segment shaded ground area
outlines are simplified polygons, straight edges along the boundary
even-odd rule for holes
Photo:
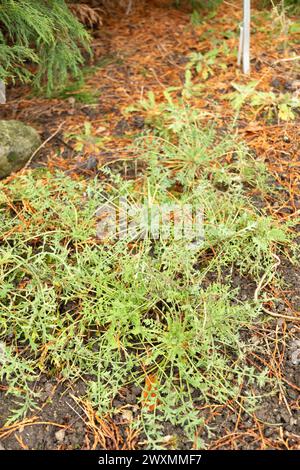
[[[9,103],[0,111],[4,118],[20,119],[34,125],[48,142],[33,165],[61,169],[69,174],[92,176],[101,173],[101,165],[119,160],[131,162],[136,156],[127,146],[159,114],[155,108],[163,99],[164,90],[169,87],[182,87],[186,79],[186,68],[191,52],[207,53],[214,45],[226,44],[228,51],[215,62],[207,76],[199,75],[196,79],[202,93],[190,98],[192,106],[203,111],[203,125],[213,118],[220,129],[226,129],[235,114],[225,95],[234,91],[233,83],[237,81],[247,83],[248,79],[242,77],[236,67],[237,27],[241,17],[241,10],[226,4],[210,20],[191,27],[190,11],[159,7],[147,2],[136,7],[128,17],[118,13],[104,18],[104,27],[99,31],[94,31],[95,70],[89,74],[84,90],[69,93],[69,97],[50,100],[30,97],[25,87],[17,87],[10,90],[8,95]],[[198,430],[209,449],[300,449],[300,417],[299,406],[300,378],[298,353],[300,349],[299,309],[300,305],[300,273],[283,259],[280,268],[287,283],[280,292],[271,292],[279,301],[272,305],[275,316],[269,324],[255,325],[247,341],[257,344],[257,354],[249,354],[249,363],[259,369],[267,366],[270,376],[282,380],[280,394],[264,399],[260,408],[251,416],[244,411],[243,401],[221,405],[204,406],[201,412],[207,426]],[[133,430],[132,422],[139,413],[137,401],[143,391],[138,388],[122,390],[114,405],[120,411],[113,417],[99,419],[89,403],[79,398],[84,392],[84,383],[78,383],[72,387],[57,377],[51,378],[44,376],[33,387],[41,391],[40,408],[28,419],[10,426],[4,425],[12,405],[11,398],[5,395],[5,383],[0,389],[1,443],[6,449],[136,449],[145,446],[145,436]],[[238,132],[258,157],[267,164],[277,184],[285,188],[278,199],[268,196],[263,202],[277,218],[291,220],[298,215],[300,207],[299,178],[299,113],[294,121],[283,122],[274,115],[270,119],[263,107],[256,108],[246,104],[241,110],[237,119]],[[279,93],[290,89],[296,93],[297,81],[300,77],[292,57],[300,52],[294,40],[285,51],[282,47],[283,38],[271,19],[267,19],[254,10],[253,56],[251,80],[258,80],[260,91]],[[189,447],[180,430],[166,425],[164,448]],[[149,110],[142,107],[129,113],[127,108],[146,98],[149,91],[155,92],[156,102]],[[242,290],[241,295],[251,298],[256,287],[237,275],[233,280]],[[86,95],[93,100],[92,104],[80,101],[87,101]],[[83,124],[88,122],[91,126],[91,131]],[[298,318],[294,323],[290,318],[294,315]]]

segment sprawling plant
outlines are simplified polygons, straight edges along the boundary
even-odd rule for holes
[[[69,74],[80,76],[80,66],[84,60],[80,48],[89,49],[89,35],[74,15],[70,11],[64,0],[0,0],[0,80],[19,79],[26,81],[32,81],[36,88],[46,87],[47,94],[51,94],[53,90],[61,87],[66,81]],[[28,63],[37,65],[33,68],[28,67]]]

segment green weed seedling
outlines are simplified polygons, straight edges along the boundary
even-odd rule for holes
[[[280,120],[287,121],[294,120],[296,116],[295,112],[300,108],[300,102],[299,98],[289,93],[282,93],[276,94],[273,92],[264,92],[256,90],[256,88],[259,82],[253,81],[247,85],[243,85],[234,83],[233,86],[236,91],[229,93],[226,97],[231,103],[234,110],[235,110],[239,113],[243,105],[247,104],[254,108],[256,113],[260,113],[261,111],[265,111],[269,120],[275,117]]]

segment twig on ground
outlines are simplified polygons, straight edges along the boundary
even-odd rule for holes
[[[33,159],[44,146],[54,138],[60,131],[65,123],[65,121],[63,121],[56,130],[56,131],[49,136],[33,153],[28,161],[21,171],[20,174],[24,174],[22,173],[28,168],[31,163]]]

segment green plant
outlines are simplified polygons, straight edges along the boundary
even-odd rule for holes
[[[281,93],[277,95],[272,92],[256,92],[252,97],[251,102],[251,106],[258,108],[258,112],[266,109],[270,118],[277,115],[279,119],[285,121],[294,120],[296,116],[294,111],[300,108],[300,99],[295,96],[293,96],[289,93]]]
[[[138,104],[132,105],[127,107],[125,111],[127,113],[132,113],[140,111],[140,110],[144,112],[146,116],[146,122],[150,124],[154,124],[155,127],[159,127],[162,122],[161,118],[165,108],[165,104],[159,103],[155,95],[152,91],[149,91],[146,97],[140,100]]]
[[[91,122],[85,120],[83,127],[83,132],[81,133],[76,132],[66,133],[66,139],[75,142],[74,146],[74,150],[78,152],[92,153],[95,152],[97,153],[104,145],[107,140],[110,138],[106,136],[96,136]],[[102,131],[104,130],[100,129]]]
[[[241,300],[238,289],[232,287],[231,273],[250,276],[256,283],[280,282],[273,257],[291,248],[293,236],[287,224],[280,224],[263,211],[256,209],[247,193],[249,186],[259,194],[266,189],[264,167],[252,159],[246,148],[233,137],[224,136],[212,128],[202,128],[193,111],[168,103],[167,130],[162,129],[138,141],[141,159],[149,163],[144,177],[137,181],[127,181],[108,168],[102,170],[107,180],[74,180],[62,173],[39,170],[16,177],[9,185],[0,184],[0,279],[0,338],[9,359],[2,360],[1,377],[22,404],[11,416],[16,419],[34,405],[35,396],[29,384],[41,373],[58,373],[68,380],[75,380],[80,377],[86,381],[89,399],[100,415],[116,411],[111,403],[122,388],[138,384],[143,390],[139,401],[140,416],[134,426],[144,428],[151,448],[163,447],[165,422],[182,427],[187,440],[193,441],[199,425],[203,424],[196,406],[207,402],[224,403],[229,399],[235,400],[243,393],[243,407],[251,409],[255,397],[244,395],[243,385],[255,383],[262,385],[266,380],[265,372],[260,373],[247,365],[245,359],[251,346],[239,336],[262,312],[262,302],[267,300],[264,295]],[[97,238],[97,210],[101,207],[119,207],[119,197],[126,198],[131,208],[187,205],[204,211],[204,239],[176,238],[173,230],[166,236],[143,238],[130,232],[122,237]]]
[[[1,59],[0,74],[0,79],[5,81],[17,78],[26,81],[31,81],[38,90],[44,86],[48,95],[64,86],[67,80],[69,73],[76,77],[81,75],[80,66],[84,60],[79,47],[89,50],[89,35],[68,8],[64,0],[0,0],[0,55]],[[28,61],[36,64],[35,73],[28,65]]]
[[[205,80],[211,76],[215,75],[215,69],[219,68],[225,71],[227,67],[225,63],[220,61],[220,52],[225,52],[227,55],[229,50],[224,50],[224,45],[221,51],[221,48],[216,48],[212,49],[204,54],[195,52],[190,55],[190,59],[187,68],[193,70],[200,76]]]
[[[174,93],[180,94],[182,103],[188,102],[192,97],[201,94],[203,88],[203,84],[194,84],[193,82],[191,70],[187,69],[185,73],[185,80],[183,86],[179,87],[170,87],[164,90],[163,97],[165,99],[159,102],[152,91],[148,92],[147,97],[141,100],[135,105],[127,107],[125,111],[127,113],[133,113],[142,111],[145,115],[147,124],[151,125],[152,129],[158,131],[167,133],[174,128],[174,130],[179,130],[185,126],[187,120],[193,119],[195,112],[190,108],[188,114],[183,111],[182,108],[178,107],[173,98]]]
[[[227,99],[231,102],[233,109],[239,112],[243,105],[247,103],[256,110],[256,114],[262,111],[266,111],[268,119],[275,117],[281,120],[288,121],[296,118],[295,111],[300,108],[300,99],[288,93],[282,93],[276,94],[273,92],[264,92],[256,90],[256,88],[259,82],[253,81],[246,85],[237,84],[233,84],[235,91],[227,95]]]

